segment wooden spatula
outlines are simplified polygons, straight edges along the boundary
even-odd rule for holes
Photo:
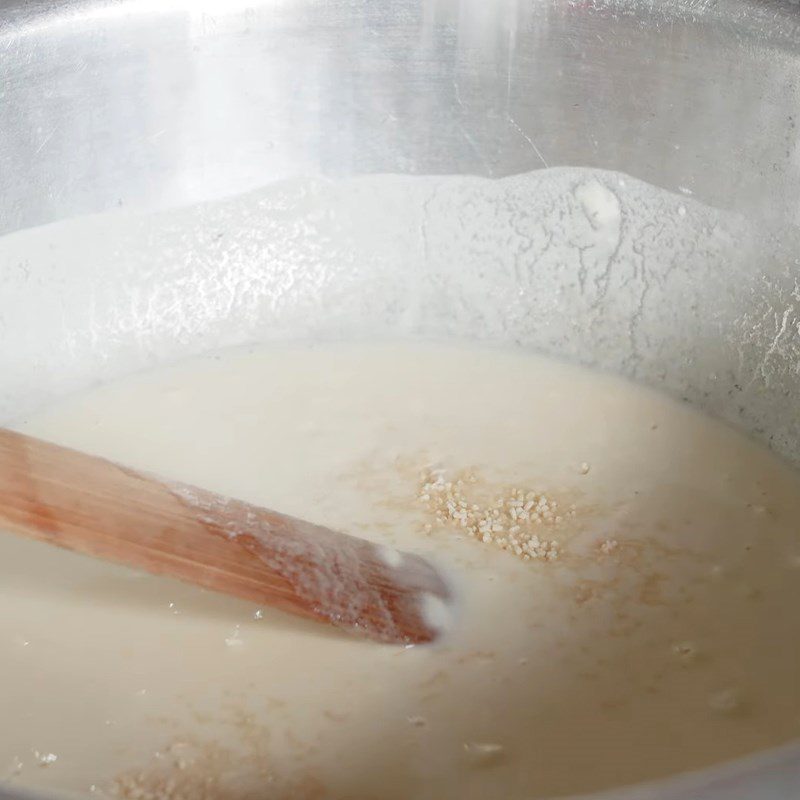
[[[98,458],[0,428],[0,528],[81,553],[159,574],[172,576],[207,588],[325,622],[388,643],[419,643],[433,640],[439,632],[441,613],[449,601],[448,587],[434,568],[422,557],[399,552],[313,524],[187,485],[162,480]]]

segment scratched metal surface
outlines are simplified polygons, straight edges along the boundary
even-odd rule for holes
[[[286,177],[384,172],[503,176],[544,166],[581,165],[620,170],[665,188],[684,187],[711,205],[796,215],[800,177],[797,164],[798,48],[800,33],[797,4],[786,0],[435,0],[165,0],[0,0],[0,232],[119,206],[152,208],[218,198]]]

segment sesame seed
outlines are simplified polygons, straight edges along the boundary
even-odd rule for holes
[[[614,552],[618,548],[618,544],[617,540],[613,539],[607,539],[601,543],[600,548],[601,553],[605,555],[609,555]]]

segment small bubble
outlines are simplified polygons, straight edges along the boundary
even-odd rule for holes
[[[498,743],[482,742],[468,742],[463,744],[463,748],[469,760],[476,766],[486,766],[496,762],[501,759],[504,753],[504,747]]]
[[[724,714],[730,714],[738,711],[741,707],[741,698],[739,692],[734,689],[725,689],[714,693],[710,696],[708,702],[709,706],[713,711]]]
[[[240,637],[240,626],[236,625],[231,635],[225,638],[225,644],[230,647],[236,646],[240,646],[243,644],[243,640]]]
[[[253,617],[255,620],[259,620],[263,619],[263,612],[260,608],[254,612]]]
[[[580,474],[585,475],[589,473],[591,468],[590,464],[587,462],[582,462],[580,465],[579,470]]]
[[[46,767],[56,762],[58,758],[56,754],[48,752],[41,752],[34,749],[33,754],[40,767]]]
[[[672,647],[673,654],[683,663],[687,665],[696,661],[698,656],[698,650],[696,644],[690,641],[685,641],[674,644]]]

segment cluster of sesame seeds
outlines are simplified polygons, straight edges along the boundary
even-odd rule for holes
[[[420,473],[418,499],[435,517],[439,524],[463,529],[467,534],[480,541],[513,553],[524,560],[538,559],[553,560],[559,556],[559,543],[542,535],[542,528],[557,526],[567,518],[575,515],[575,505],[562,511],[556,501],[539,492],[513,488],[504,491],[489,502],[476,501],[478,479],[474,473],[467,472],[448,481],[443,470],[429,470]]]
[[[601,543],[599,547],[600,551],[603,555],[610,555],[618,549],[620,543],[615,539],[606,539]]]

